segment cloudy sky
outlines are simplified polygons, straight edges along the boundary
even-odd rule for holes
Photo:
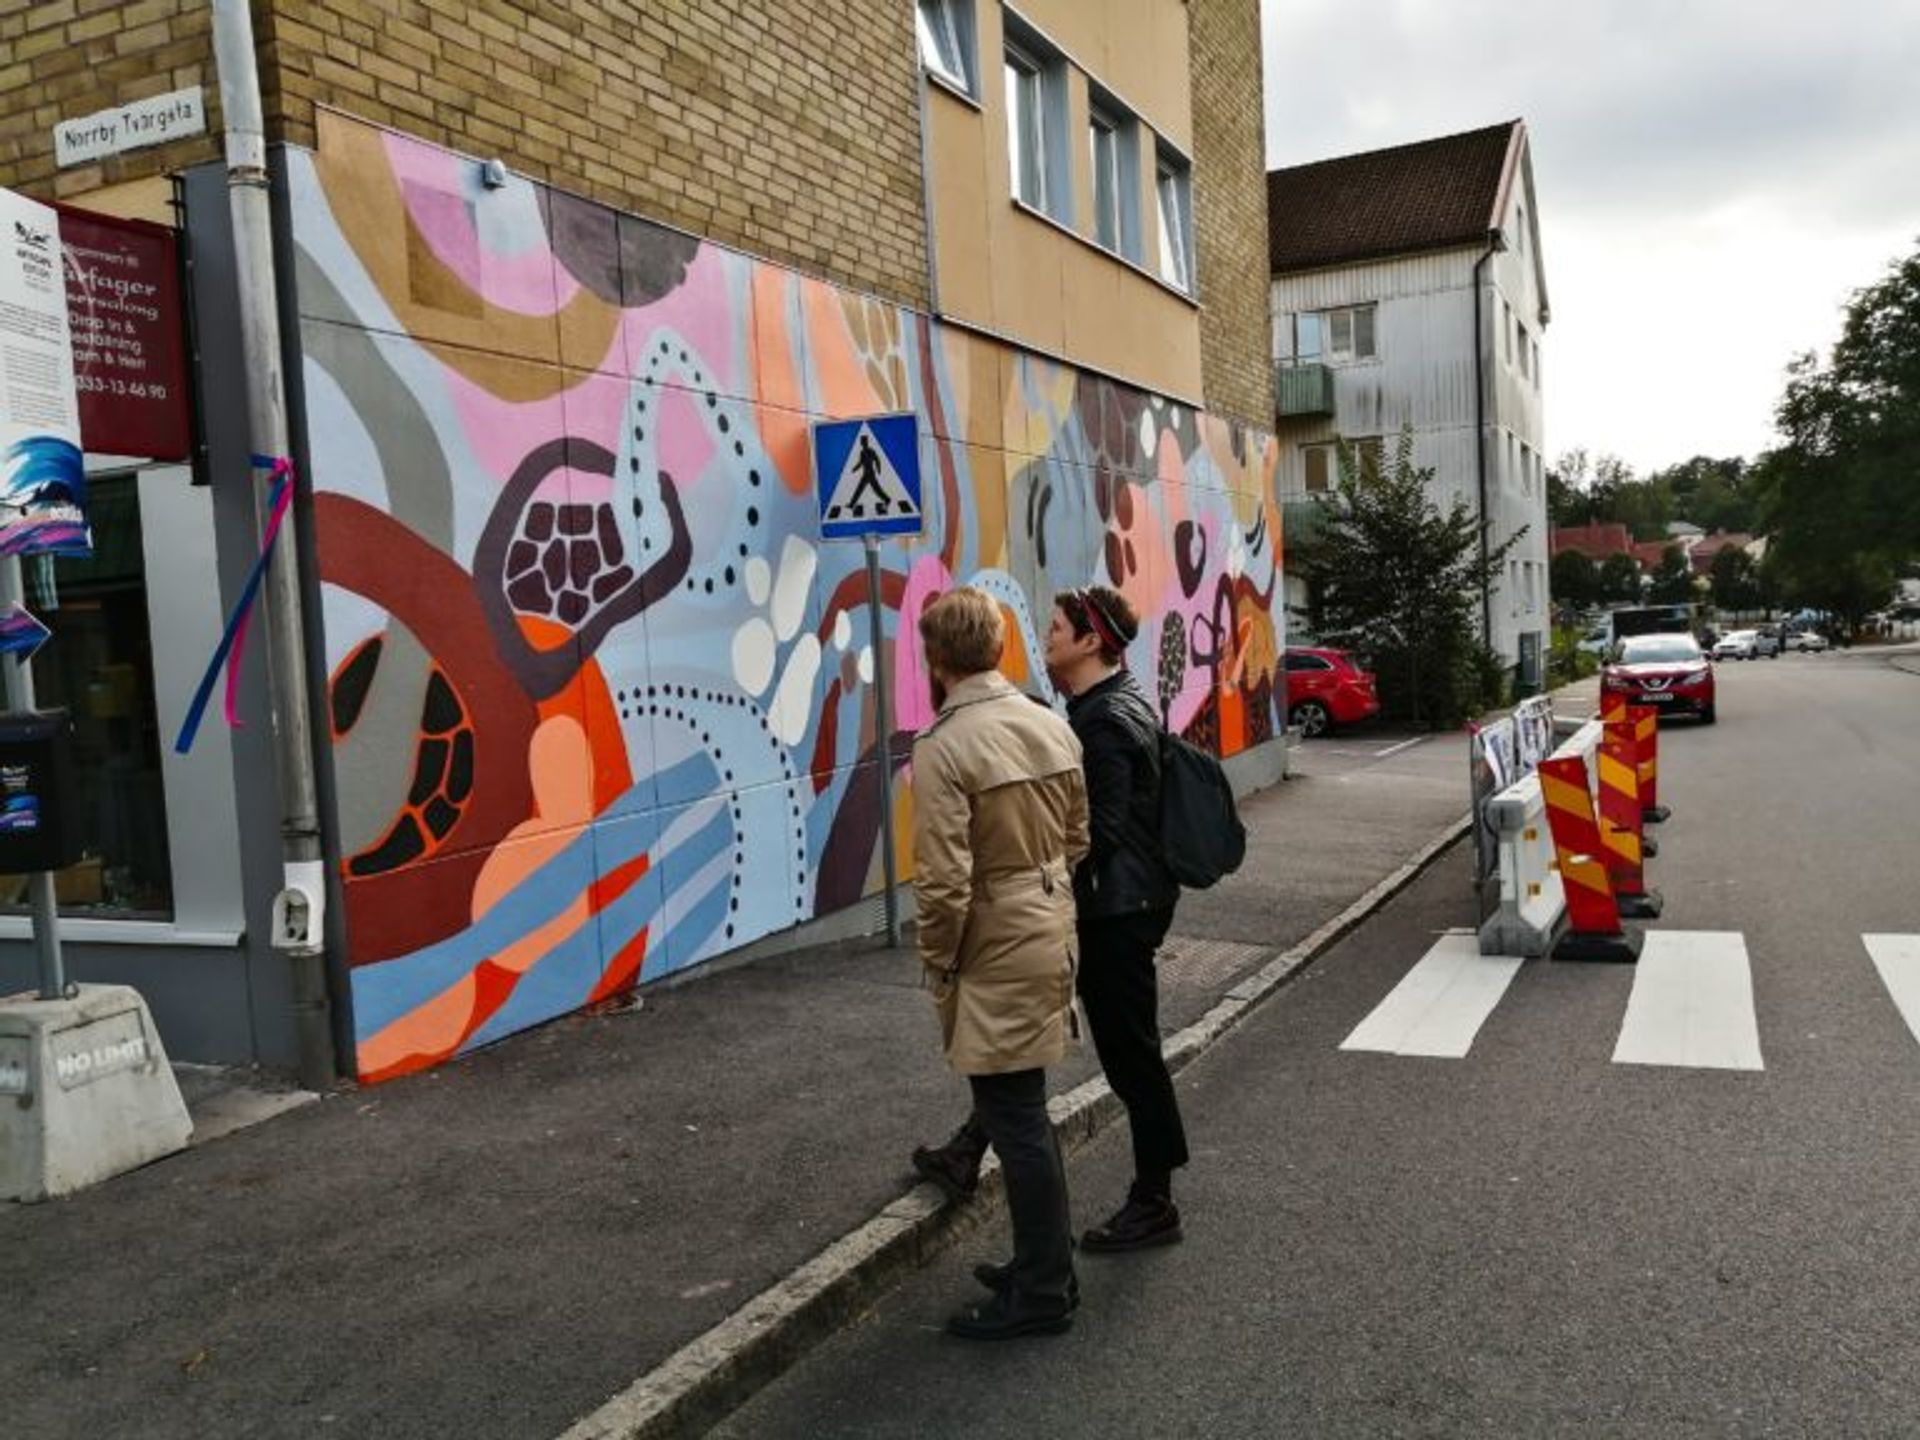
[[[1577,445],[1618,454],[1644,472],[1697,454],[1752,455],[1773,441],[1771,417],[1786,363],[1797,352],[1831,345],[1848,295],[1920,244],[1920,0],[1264,0],[1268,164],[1273,168],[1522,118],[1529,124],[1553,317],[1545,342],[1547,454]]]

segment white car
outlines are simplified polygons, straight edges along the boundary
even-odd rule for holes
[[[1714,644],[1710,653],[1713,660],[1734,659],[1750,660],[1756,658],[1758,639],[1756,630],[1747,629],[1728,632]]]
[[[1828,639],[1816,631],[1804,630],[1795,633],[1789,637],[1788,644],[1789,648],[1804,652],[1822,652],[1830,648]]]

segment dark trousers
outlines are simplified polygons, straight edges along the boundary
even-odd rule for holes
[[[1097,1053],[1110,1086],[1128,1111],[1137,1175],[1165,1177],[1190,1158],[1172,1080],[1164,1062],[1157,1013],[1157,976],[1153,958],[1171,923],[1174,910],[1170,907],[1126,916],[1085,918],[1079,922],[1080,959],[1077,985]]]
[[[975,1117],[1000,1158],[1013,1230],[1012,1290],[1015,1301],[1052,1309],[1065,1305],[1072,1276],[1071,1226],[1064,1165],[1046,1107],[1045,1070],[1037,1068],[1013,1073],[970,1076]]]

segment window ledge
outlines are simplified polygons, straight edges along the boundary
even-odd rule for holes
[[[239,945],[244,932],[240,930],[214,930],[185,928],[168,921],[62,917],[59,924],[59,937],[63,943],[137,944],[144,945],[211,948],[232,948]],[[26,941],[32,938],[32,921],[23,915],[0,915],[0,941]]]
[[[1039,221],[1106,259],[1148,281],[1196,311],[1201,307],[1194,295],[1166,280],[1153,271],[1102,245],[1044,211],[1029,204],[1016,195],[1010,200],[1015,209]]]
[[[923,66],[922,72],[927,81],[933,86],[977,112],[983,112],[983,105],[966,87],[935,71]]]

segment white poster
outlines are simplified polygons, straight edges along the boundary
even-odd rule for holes
[[[0,556],[48,553],[85,557],[91,554],[77,398],[58,220],[54,210],[9,191],[0,190]]]

